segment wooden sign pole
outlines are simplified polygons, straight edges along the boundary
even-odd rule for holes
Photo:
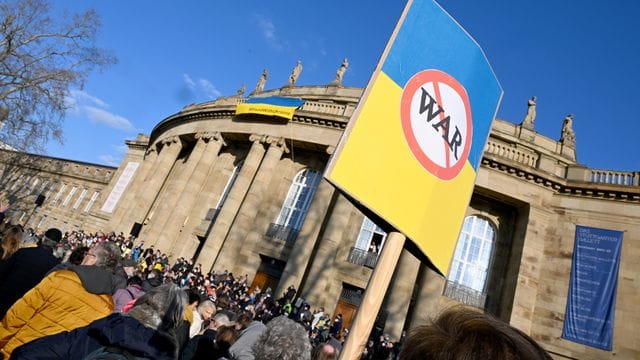
[[[406,237],[402,233],[396,232],[389,233],[384,245],[376,266],[369,281],[361,303],[359,307],[346,342],[340,356],[340,360],[358,360],[364,349],[387,290],[403,248]]]

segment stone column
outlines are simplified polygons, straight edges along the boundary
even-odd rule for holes
[[[172,168],[181,150],[182,146],[181,140],[177,135],[166,139],[162,140],[163,147],[161,148],[157,159],[154,163],[148,174],[140,195],[134,198],[135,206],[124,221],[129,221],[129,227],[135,222],[139,222],[144,224],[148,213]]]
[[[390,285],[387,291],[382,308],[387,313],[387,317],[384,331],[390,335],[394,340],[399,340],[401,336],[410,303],[411,298],[420,266],[420,261],[405,249],[402,251],[401,256],[397,265]]]
[[[156,210],[154,212],[154,216],[149,225],[144,233],[144,238],[148,243],[155,244],[156,248],[166,253],[171,247],[171,243],[173,239],[168,237],[165,232],[167,224],[175,214],[178,207],[177,204],[180,200],[180,196],[183,190],[185,190],[188,181],[195,170],[199,162],[207,147],[211,134],[203,133],[197,133],[195,136],[196,142],[185,163],[174,171],[179,172],[172,176],[165,186],[162,197],[157,202]]]
[[[338,298],[330,295],[335,293],[340,294],[342,284],[336,280],[334,263],[339,250],[343,241],[345,229],[347,229],[351,214],[354,208],[352,204],[342,195],[338,193],[328,222],[321,238],[320,243],[314,256],[309,273],[313,274],[313,278],[308,277],[299,292],[308,302],[316,307],[324,306],[327,311],[331,312],[335,308]],[[286,288],[289,284],[284,283],[281,279],[278,288]],[[335,286],[339,288],[335,291],[326,291]],[[276,297],[280,297],[282,292],[275,293]]]
[[[275,294],[280,294],[284,292],[288,286],[293,285],[298,290],[305,272],[309,264],[311,254],[316,244],[321,227],[335,189],[326,180],[322,179],[315,194],[312,202],[307,213],[302,227],[296,239],[277,288]]]
[[[409,320],[412,328],[419,325],[425,325],[439,313],[440,309],[440,304],[445,284],[445,279],[437,273],[424,265],[420,265],[420,275],[416,284],[418,289],[412,313]]]
[[[219,132],[202,134],[201,139],[207,142],[204,150],[200,153],[199,158],[193,158],[194,169],[187,169],[178,180],[177,189],[179,194],[176,198],[174,202],[169,203],[172,209],[169,209],[170,214],[158,236],[158,242],[159,246],[169,243],[170,254],[175,256],[174,249],[179,248],[177,242],[182,225],[189,213],[204,182],[209,169],[216,160],[218,154],[224,143],[224,142]],[[188,176],[188,178],[183,184],[182,180]]]
[[[534,315],[539,288],[543,288],[540,284],[540,279],[542,271],[546,268],[545,264],[544,243],[544,235],[551,222],[552,212],[547,209],[543,208],[544,204],[538,204],[530,206],[529,216],[525,239],[521,257],[525,261],[521,261],[518,276],[517,285],[514,296],[510,324],[528,334],[531,334],[531,328],[535,320],[535,315]]]
[[[216,158],[209,166],[205,180],[197,195],[198,201],[193,203],[189,212],[182,225],[179,237],[179,246],[173,250],[174,258],[183,257],[189,259],[193,259],[200,244],[200,238],[195,234],[196,228],[200,236],[207,236],[208,232],[213,225],[213,220],[205,220],[209,210],[216,204],[219,212],[222,205],[219,201],[227,186],[233,186],[233,183],[229,183],[230,179],[236,169],[234,169],[227,174],[222,160],[222,156],[219,152]],[[208,228],[201,229],[204,223]],[[237,170],[239,173],[241,166]]]
[[[264,144],[266,136],[251,135],[250,139],[253,143],[249,152],[243,163],[243,165],[237,178],[225,201],[198,257],[197,262],[202,264],[202,270],[210,270],[218,255],[233,221],[251,184],[265,153]]]
[[[242,257],[238,258],[241,248],[251,252],[255,245],[256,239],[248,239],[247,234],[253,226],[265,192],[267,187],[273,176],[274,171],[283,154],[288,151],[285,143],[284,138],[277,138],[267,137],[266,141],[270,146],[247,193],[219,254],[214,263],[215,270],[233,269],[238,263],[243,261]]]
[[[127,187],[124,194],[119,201],[114,212],[109,221],[109,229],[104,230],[111,230],[122,231],[126,233],[127,229],[122,226],[122,220],[128,217],[135,206],[135,201],[136,195],[142,191],[147,176],[150,170],[153,166],[158,157],[158,153],[156,148],[153,146],[147,150],[142,164],[134,176],[131,182]],[[109,194],[104,192],[101,196],[105,201]],[[116,177],[114,181],[118,180]]]

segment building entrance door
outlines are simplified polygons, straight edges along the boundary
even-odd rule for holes
[[[280,279],[263,272],[258,271],[256,274],[250,288],[249,293],[253,292],[255,288],[259,286],[262,292],[269,287],[273,290],[273,289],[277,288]]]
[[[342,314],[342,329],[350,328],[360,304],[361,303],[364,290],[360,288],[343,283],[343,288],[341,292],[340,298],[334,311],[332,321],[334,320],[336,315]]]
[[[355,317],[358,307],[343,300],[339,300],[333,314],[333,319],[331,319],[332,323],[337,314],[342,314],[342,329],[350,328],[353,321]]]
[[[252,292],[258,285],[263,293],[269,286],[273,292],[277,287],[285,267],[286,262],[273,258],[264,255],[260,255],[262,261],[254,278],[248,293]],[[276,299],[281,294],[273,294]]]

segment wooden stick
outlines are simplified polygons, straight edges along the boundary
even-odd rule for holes
[[[403,248],[406,237],[402,233],[396,232],[391,232],[388,236],[383,248],[377,264],[372,274],[348,336],[340,356],[340,360],[358,360],[364,349],[387,290]]]

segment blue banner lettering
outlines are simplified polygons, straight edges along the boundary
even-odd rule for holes
[[[612,343],[617,281],[623,232],[582,226],[576,226],[576,231],[571,275],[562,338],[586,345],[610,351],[612,350]]]

